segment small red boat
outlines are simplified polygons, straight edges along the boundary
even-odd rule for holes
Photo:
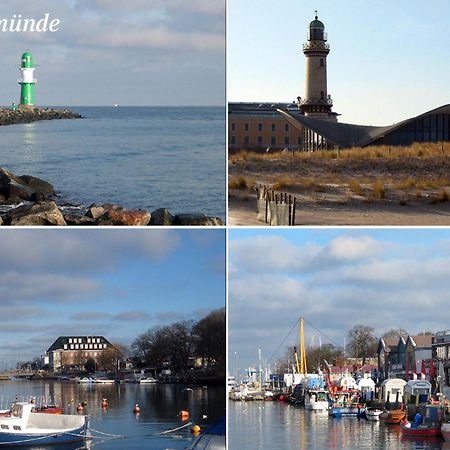
[[[441,429],[440,425],[431,425],[423,424],[416,426],[412,423],[404,419],[400,424],[401,432],[403,436],[422,437],[435,437],[441,435]]]

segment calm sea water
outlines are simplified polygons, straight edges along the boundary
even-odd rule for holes
[[[225,413],[225,389],[217,386],[199,387],[192,387],[193,391],[183,391],[183,385],[158,384],[154,385],[124,384],[116,385],[83,385],[74,383],[47,381],[13,381],[9,382],[0,382],[0,400],[2,407],[9,403],[18,395],[20,400],[25,399],[32,395],[50,397],[65,406],[65,413],[74,413],[78,402],[87,401],[88,405],[87,409],[93,436],[97,435],[88,447],[103,450],[179,449],[183,449],[191,444],[193,439],[189,426],[175,432],[164,435],[158,434],[179,427],[184,423],[176,414],[181,410],[188,410],[190,414],[190,421],[201,426],[209,425]],[[69,447],[65,445],[51,448],[58,450],[86,449],[79,443]],[[101,408],[102,398],[107,398],[109,407],[105,410]],[[137,402],[141,409],[140,415],[135,415],[132,411]],[[115,438],[97,433],[94,430],[113,435],[120,435],[124,438]],[[31,446],[26,449],[39,450],[39,446]]]
[[[305,411],[303,408],[280,402],[248,402],[244,403],[229,401],[228,450],[268,450],[272,449],[283,450],[311,450],[334,449],[357,450],[368,449],[372,450],[391,449],[407,450],[418,449],[435,449],[450,448],[450,444],[445,442],[440,438],[427,439],[405,438],[400,435],[400,425],[387,425],[377,422],[371,422],[351,417],[337,419],[328,417],[328,414]]]
[[[42,178],[52,183],[61,196],[58,202],[87,205],[94,203],[117,203],[123,206],[153,210],[160,207],[168,207],[173,213],[188,212],[200,212],[225,219],[225,109],[220,107],[67,107],[85,116],[80,120],[55,120],[0,127],[0,166],[18,175],[29,174]]]

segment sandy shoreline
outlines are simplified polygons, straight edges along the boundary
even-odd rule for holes
[[[297,198],[296,218],[295,225],[303,226],[450,226],[450,155],[400,158],[354,159],[345,160],[312,158],[288,158],[279,154],[266,157],[247,155],[242,159],[234,159],[229,165],[229,212],[228,221],[231,226],[270,226],[257,220],[255,183],[275,187],[277,191],[293,195]],[[244,179],[246,185],[233,189],[233,180]]]

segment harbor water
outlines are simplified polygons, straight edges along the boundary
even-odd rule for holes
[[[58,203],[85,206],[95,203],[116,203],[126,208],[140,208],[152,211],[161,207],[167,208],[173,213],[198,212],[225,219],[225,109],[221,107],[66,107],[82,115],[84,119],[46,121],[0,127],[0,166],[18,175],[28,174],[42,178],[51,183],[59,195]]]
[[[114,384],[110,385],[90,384],[77,384],[73,382],[45,381],[0,381],[0,396],[1,408],[8,407],[17,396],[18,400],[27,400],[34,395],[39,406],[41,396],[64,406],[64,412],[76,414],[76,408],[79,402],[87,401],[87,412],[94,439],[86,445],[73,443],[73,449],[94,448],[100,450],[182,449],[189,446],[194,439],[190,430],[191,426],[186,426],[174,432],[166,433],[166,431],[181,427],[188,422],[200,425],[203,429],[225,414],[225,388],[214,386],[190,386],[190,390],[180,384]],[[188,421],[183,422],[177,414],[183,409],[191,412]],[[108,409],[101,407],[103,397],[108,400]],[[134,405],[139,404],[140,414],[133,414]],[[72,444],[60,446],[61,449],[71,450]],[[41,448],[39,445],[25,447],[28,449],[37,450]],[[60,449],[52,446],[52,449]]]
[[[429,449],[450,449],[450,443],[446,443],[440,438],[407,438],[401,436],[399,425],[386,425],[382,423],[353,417],[333,418],[329,417],[327,413],[306,411],[301,407],[282,402],[249,402],[229,401],[228,444],[229,450],[268,450],[272,449],[283,450],[320,450],[331,449],[362,450],[401,449],[408,450]]]

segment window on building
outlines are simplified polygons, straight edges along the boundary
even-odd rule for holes
[[[288,132],[289,132],[289,125],[287,122],[284,126],[285,131]]]
[[[72,343],[72,338],[69,338],[68,342],[69,340],[69,344]]]
[[[75,349],[78,350],[79,348],[79,344],[75,344]]]
[[[244,136],[244,145],[249,145],[249,136]]]
[[[64,350],[67,350],[68,348],[68,344],[64,344],[63,347]]]
[[[74,348],[74,344],[70,344],[70,349],[73,349]]]
[[[97,343],[100,343],[101,342],[100,338],[97,338]]]
[[[232,136],[231,137],[231,143],[232,145],[236,145],[236,136],[234,135]]]
[[[231,124],[231,131],[235,131],[236,129],[236,125],[233,121]]]
[[[273,136],[271,138],[271,145],[276,145],[276,138],[277,137]]]
[[[258,144],[258,146],[262,146],[263,144],[263,138],[262,136],[258,136],[257,140]]]
[[[87,338],[87,343],[90,343],[91,339],[89,338]]]
[[[248,131],[249,129],[249,124],[248,123],[244,123],[244,131]]]
[[[284,139],[284,145],[288,146],[289,144],[289,136],[285,136]]]
[[[98,348],[98,344],[94,344],[94,349],[97,349]]]
[[[260,123],[258,125],[258,132],[262,132],[263,130],[263,125],[264,124]]]
[[[271,128],[272,132],[275,132],[276,130],[276,124],[274,123],[272,123]]]

